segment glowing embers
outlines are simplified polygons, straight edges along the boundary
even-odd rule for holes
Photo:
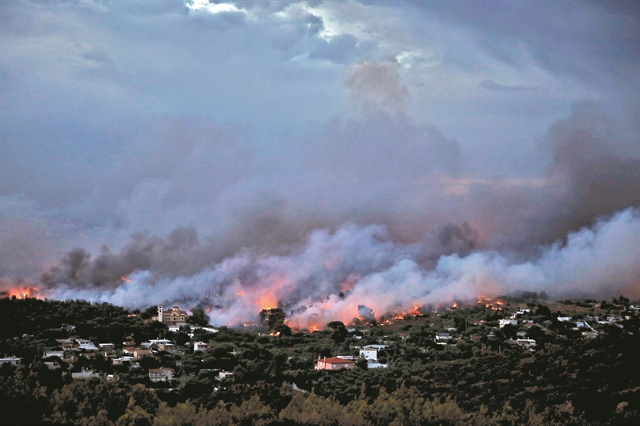
[[[505,305],[503,301],[498,299],[494,300],[489,298],[482,295],[478,298],[477,304],[479,305],[483,305],[486,307],[485,308],[498,311],[502,310],[502,306]]]
[[[394,314],[389,318],[380,318],[381,325],[389,325],[394,323],[397,321],[402,321],[423,315],[423,312],[421,312],[421,307],[417,302],[412,302],[412,307],[409,311]]]
[[[38,292],[39,292],[38,288],[34,287],[22,287],[24,288],[16,287],[12,287],[0,292],[0,296],[11,298],[15,297],[18,299],[39,298]]]
[[[124,276],[122,276],[119,281],[119,282],[124,283],[129,283],[132,281]]]

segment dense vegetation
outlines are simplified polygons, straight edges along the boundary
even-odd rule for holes
[[[0,370],[0,424],[125,425],[262,425],[431,425],[509,425],[513,424],[608,425],[638,424],[640,419],[639,318],[625,298],[611,302],[579,301],[535,304],[529,301],[530,312],[522,317],[546,325],[527,328],[528,336],[537,340],[538,348],[534,351],[509,343],[521,327],[497,328],[497,320],[517,310],[516,306],[498,312],[479,306],[456,309],[350,332],[339,322],[330,323],[325,332],[294,333],[282,324],[282,311],[263,312],[264,332],[220,328],[217,333],[186,327],[174,333],[164,325],[147,319],[153,308],[132,317],[127,310],[108,304],[92,304],[82,301],[56,301],[0,299],[1,334],[0,353],[22,357],[24,364],[16,368],[5,363]],[[75,335],[98,342],[114,342],[118,352],[126,335],[140,341],[163,336],[183,348],[177,356],[155,348],[155,357],[142,359],[138,368],[127,365],[117,366],[99,354],[92,359],[79,358],[71,365],[60,361],[61,368],[48,369],[41,354],[58,346],[58,340]],[[387,346],[378,356],[390,366],[385,369],[367,369],[367,363],[358,362],[356,369],[345,371],[314,371],[317,356],[358,355],[357,345],[382,342]],[[568,315],[578,318],[594,315],[620,317],[618,324],[600,326],[598,338],[584,339],[576,323],[556,321],[557,316]],[[150,383],[147,371],[162,365],[175,368],[175,379],[166,383]],[[118,379],[73,380],[68,373],[84,367],[112,375]],[[456,326],[456,345],[438,345],[434,341],[435,332]],[[189,341],[208,341],[212,346],[204,352],[194,352]],[[218,381],[217,372],[223,370],[234,372],[232,377]],[[268,329],[280,332],[277,338],[265,334]]]

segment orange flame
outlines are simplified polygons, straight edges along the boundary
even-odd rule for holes
[[[34,298],[38,298],[37,294],[39,289],[35,287],[27,287],[23,288],[13,287],[15,288],[10,288],[4,291],[8,298],[16,297],[18,299]]]
[[[278,303],[277,299],[273,293],[267,293],[262,295],[256,299],[256,305],[262,309],[271,309],[276,308],[278,307]]]
[[[132,280],[125,278],[127,277],[122,276],[120,279],[121,282],[130,283],[131,281]]]
[[[237,294],[237,296],[243,296],[243,291],[238,291]]]
[[[495,301],[489,298],[482,295],[480,295],[477,304],[480,304],[485,306],[485,308],[498,311],[498,310],[502,310],[501,306],[505,303],[504,302],[500,300],[495,300]]]

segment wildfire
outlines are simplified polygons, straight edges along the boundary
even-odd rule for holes
[[[34,298],[38,298],[37,294],[39,290],[35,287],[27,287],[23,288],[13,287],[15,288],[10,288],[4,291],[8,298],[16,297],[18,299]]]
[[[241,297],[242,295],[243,297],[243,291],[238,291],[237,294],[237,296]]]
[[[452,309],[456,309],[458,306],[458,305],[455,301],[451,306]]]
[[[257,298],[255,304],[262,309],[271,309],[276,308],[278,307],[278,303],[277,299],[273,293],[267,293],[269,294],[264,294]]]
[[[420,306],[416,302],[412,302],[412,311],[409,313],[414,316],[418,316],[422,314],[421,313],[419,310]]]
[[[501,307],[504,303],[503,301],[499,300],[493,300],[482,295],[480,295],[477,304],[486,306],[485,307],[485,308],[498,311],[503,309]]]
[[[126,283],[130,283],[131,281],[132,280],[125,278],[127,277],[122,276],[120,279],[120,281]]]

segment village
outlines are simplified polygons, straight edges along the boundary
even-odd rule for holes
[[[286,364],[303,365],[318,371],[385,369],[392,367],[406,348],[410,347],[422,354],[440,352],[440,358],[455,359],[469,353],[511,351],[515,348],[532,352],[551,344],[556,340],[597,339],[604,333],[625,333],[625,324],[638,324],[638,306],[592,301],[548,304],[489,302],[484,301],[464,306],[454,305],[425,314],[398,316],[375,325],[363,324],[356,326],[334,322],[324,331],[294,333],[306,340],[312,335],[323,344],[312,354],[296,350],[295,345],[285,348]],[[42,347],[38,359],[29,360],[44,365],[51,370],[61,370],[75,381],[93,379],[116,381],[123,377],[154,387],[175,388],[185,384],[189,377],[204,375],[221,382],[214,390],[234,382],[234,368],[238,369],[243,348],[228,339],[217,339],[220,327],[188,325],[190,314],[177,306],[165,311],[162,306],[157,306],[157,315],[145,321],[164,325],[163,331],[157,338],[139,341],[135,335],[125,335],[121,341],[107,342],[76,334],[76,325],[65,324],[61,327],[69,337],[56,339],[56,346]],[[246,340],[267,344],[283,339],[278,333],[258,329],[244,332]],[[25,360],[12,354],[5,354],[0,360],[0,364],[22,365]],[[30,335],[14,336],[14,340],[29,339]],[[552,315],[550,306],[557,309]]]

